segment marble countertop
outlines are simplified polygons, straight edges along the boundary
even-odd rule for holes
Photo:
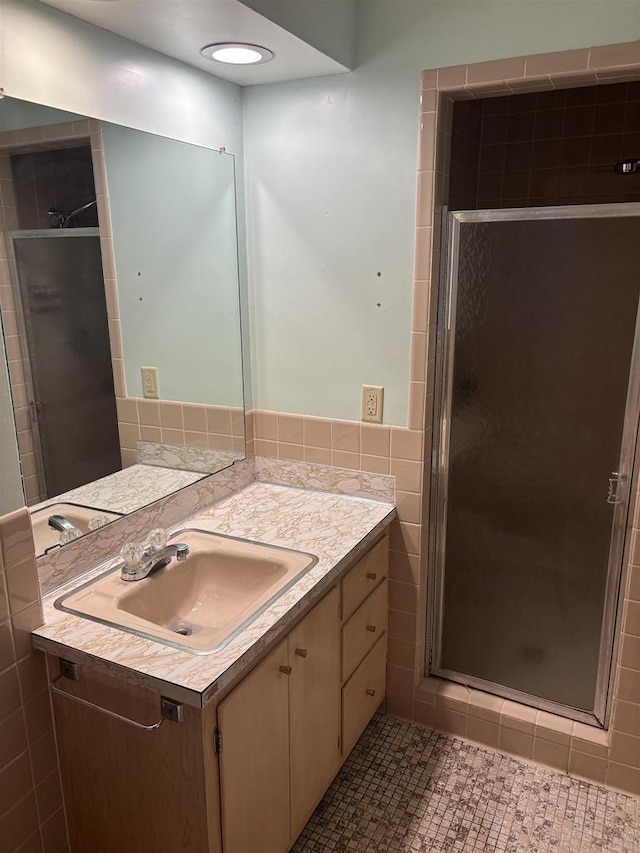
[[[224,648],[210,655],[195,655],[57,610],[52,606],[58,597],[117,564],[115,559],[56,590],[43,600],[44,625],[32,633],[35,647],[52,654],[95,666],[121,679],[144,686],[195,707],[202,707],[218,693],[238,678],[242,671],[261,655],[300,613],[318,600],[344,568],[364,552],[392,519],[395,512],[393,504],[383,501],[255,482],[173,529],[197,527],[255,541],[313,553],[318,559],[318,564]]]
[[[31,507],[31,511],[36,511],[49,505],[60,503],[73,503],[123,514],[129,514],[153,502],[202,479],[205,474],[197,472],[181,470],[145,464],[135,464],[88,484],[63,493]]]

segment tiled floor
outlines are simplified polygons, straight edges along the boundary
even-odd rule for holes
[[[440,851],[499,851],[503,853],[526,851],[640,853],[640,801],[539,768],[479,747],[378,714],[368,728],[293,848],[292,853],[309,853],[321,851],[436,853]]]

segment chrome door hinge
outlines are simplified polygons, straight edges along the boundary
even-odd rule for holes
[[[624,483],[627,479],[626,475],[616,472],[612,472],[608,480],[609,485],[608,490],[607,503],[615,505],[623,503],[623,499],[618,492],[619,484]]]
[[[222,749],[222,744],[223,740],[221,731],[216,728],[214,735],[214,748],[216,753],[219,754]]]

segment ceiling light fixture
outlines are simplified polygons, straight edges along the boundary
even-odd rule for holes
[[[274,53],[270,50],[264,47],[256,45],[243,43],[232,43],[220,43],[208,45],[202,48],[200,52],[202,56],[208,59],[226,64],[245,65],[252,65],[266,63],[274,58]]]

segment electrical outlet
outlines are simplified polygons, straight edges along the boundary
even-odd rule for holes
[[[382,422],[384,388],[381,386],[368,386],[364,385],[362,389],[361,418],[364,421],[378,423]]]
[[[159,392],[158,371],[156,367],[141,367],[143,398],[155,399],[159,399]]]

